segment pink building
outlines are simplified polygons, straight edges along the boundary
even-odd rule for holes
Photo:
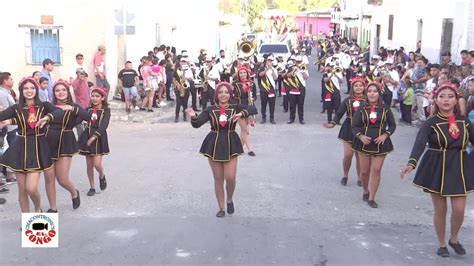
[[[311,12],[307,12],[301,13],[296,15],[296,24],[299,30],[297,34],[298,38],[307,34],[312,35],[310,36],[317,35],[321,32],[322,33],[328,34],[330,30],[331,17],[331,13],[328,11],[313,11]]]

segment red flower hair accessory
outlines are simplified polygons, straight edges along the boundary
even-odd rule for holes
[[[65,80],[60,79],[56,81],[53,86],[53,90],[54,92],[54,88],[58,85],[62,85],[66,87],[67,88],[69,88],[71,86],[70,83]]]
[[[378,90],[379,94],[382,94],[382,84],[378,82],[374,81],[371,82],[370,82],[366,85],[365,90],[366,92],[367,90],[370,86],[376,86],[377,90]]]
[[[352,78],[351,77],[350,82],[352,88],[356,82],[360,82],[364,85],[362,86],[366,86],[366,79],[360,76],[356,76]]]
[[[456,85],[455,85],[450,82],[446,82],[448,83],[441,84],[438,88],[433,91],[435,97],[437,97],[438,93],[442,90],[445,89],[449,89],[453,91],[455,93],[456,97],[456,98],[460,98],[461,96],[458,89]]]
[[[96,92],[100,94],[101,96],[105,97],[107,96],[107,92],[106,92],[105,88],[101,87],[94,87],[91,92],[92,94],[92,92]]]
[[[23,85],[27,82],[29,82],[33,83],[36,88],[39,88],[39,84],[38,83],[33,77],[29,76],[25,77],[24,77],[20,80],[19,84],[20,88],[24,86]]]

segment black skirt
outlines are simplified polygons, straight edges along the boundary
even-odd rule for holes
[[[352,143],[354,139],[351,126],[351,121],[349,118],[345,119],[345,120],[341,126],[338,136],[338,138],[342,140],[347,142]]]
[[[208,134],[204,140],[199,152],[210,158],[214,161],[220,162],[224,162],[229,161],[232,157],[240,155],[244,153],[241,141],[239,135],[234,131],[229,131],[221,129],[219,134],[216,132],[212,131]]]
[[[98,155],[105,155],[109,154],[110,150],[109,151],[108,139],[107,134],[100,135],[102,136],[98,138],[89,146],[87,146],[87,142],[89,138],[92,134],[90,136],[87,128],[80,137],[78,141],[79,151],[80,155],[89,155],[93,156]]]
[[[57,160],[61,157],[72,157],[73,155],[78,153],[78,145],[73,130],[62,130],[54,129],[50,127],[47,132],[46,137],[50,148],[51,156],[53,160]]]
[[[361,152],[370,155],[383,155],[387,154],[392,151],[393,151],[393,145],[389,136],[383,144],[377,144],[373,141],[379,136],[379,128],[377,127],[370,127],[370,125],[367,129],[367,133],[365,135],[372,138],[372,141],[368,145],[364,145],[359,138],[354,138],[353,143],[353,149],[359,152]]]
[[[474,165],[473,161],[468,162],[469,158],[467,152],[456,149],[447,149],[446,151],[430,149],[426,151],[417,167],[417,171],[413,182],[415,186],[421,187],[427,192],[436,193],[442,196],[464,196],[469,192],[474,192]]]
[[[24,136],[18,135],[0,159],[0,164],[10,169],[15,172],[39,172],[49,168],[52,166],[51,156],[49,146],[43,133],[37,136],[33,135],[28,135]]]

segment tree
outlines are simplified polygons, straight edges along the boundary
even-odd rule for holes
[[[250,0],[249,3],[248,7],[247,20],[248,25],[252,28],[253,28],[255,19],[259,16],[261,15],[262,11],[265,11],[263,10],[267,9],[267,5],[266,0]]]
[[[302,11],[304,7],[305,1],[301,0],[275,0],[275,5],[276,3],[277,8],[285,10],[289,12],[290,13],[296,13]]]

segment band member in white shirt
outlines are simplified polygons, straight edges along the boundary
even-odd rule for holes
[[[175,122],[177,123],[179,120],[179,114],[181,106],[183,107],[183,121],[187,121],[185,111],[187,107],[190,91],[190,85],[189,80],[192,79],[192,70],[189,68],[187,60],[185,57],[181,57],[179,64],[179,66],[176,70],[173,77],[173,83],[175,88],[176,104]]]
[[[291,69],[290,75],[293,80],[292,84],[294,85],[289,89],[290,113],[290,118],[287,124],[291,124],[294,122],[296,115],[296,107],[298,107],[298,116],[300,124],[305,124],[304,119],[304,109],[303,109],[305,97],[306,89],[306,81],[309,77],[307,66],[304,63],[301,56],[296,56],[296,65],[292,71]]]
[[[273,67],[273,63],[274,57],[271,55],[264,55],[265,61],[264,66],[259,70],[258,74],[260,78],[259,81],[260,94],[262,119],[260,124],[264,124],[266,121],[266,110],[267,104],[269,105],[270,115],[270,123],[275,124],[274,116],[276,96],[276,81],[278,77],[278,71]]]
[[[205,110],[207,106],[207,101],[209,101],[211,105],[214,105],[214,100],[215,88],[217,84],[220,80],[219,81],[220,76],[219,69],[215,65],[215,61],[209,56],[207,56],[206,59],[207,68],[202,71],[200,75],[204,83],[203,86],[203,90],[201,94],[202,106],[203,110]]]

